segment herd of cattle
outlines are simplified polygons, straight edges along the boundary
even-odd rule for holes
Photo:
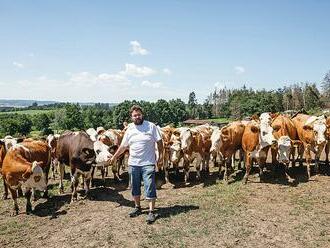
[[[208,125],[202,125],[191,128],[187,127],[176,128],[169,126],[159,128],[164,142],[163,159],[157,166],[159,171],[165,171],[165,177],[168,182],[168,172],[171,166],[178,171],[182,164],[186,183],[189,179],[190,166],[194,163],[197,173],[197,178],[200,179],[200,170],[208,172],[210,160],[215,164],[219,162],[219,171],[224,167],[223,181],[228,181],[228,169],[234,165],[235,155],[238,151],[240,159],[239,164],[244,160],[245,168],[245,175],[243,181],[247,182],[251,168],[254,163],[260,167],[260,178],[269,153],[271,154],[272,164],[283,163],[286,169],[285,173],[289,182],[293,181],[288,172],[289,163],[295,164],[295,153],[297,149],[300,164],[304,154],[306,162],[308,178],[310,178],[311,152],[315,153],[315,167],[317,168],[322,151],[325,150],[327,164],[330,147],[330,119],[325,116],[311,116],[299,113],[292,117],[280,114],[263,113],[259,116],[254,116],[249,120],[232,122],[221,128]],[[48,173],[52,170],[52,176],[55,180],[55,171],[59,169],[60,179],[60,193],[64,193],[63,182],[66,164],[69,168],[71,177],[72,201],[77,200],[77,190],[80,174],[82,177],[87,196],[91,181],[93,186],[94,169],[100,168],[103,180],[107,173],[107,167],[111,167],[115,179],[120,180],[120,169],[127,165],[128,150],[115,163],[110,165],[109,161],[116,150],[119,147],[127,126],[123,130],[98,128],[91,128],[85,131],[66,131],[60,135],[49,135],[46,140],[20,139],[8,136],[0,140],[0,171],[4,184],[3,200],[7,198],[9,189],[14,203],[14,216],[19,212],[17,198],[22,186],[25,188],[25,196],[27,200],[26,213],[32,212],[31,197],[33,188],[44,192],[44,197],[47,197]]]

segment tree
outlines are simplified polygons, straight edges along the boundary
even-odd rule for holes
[[[72,104],[68,103],[67,105],[66,103],[65,110],[64,125],[65,129],[69,130],[76,129],[82,129],[84,124],[83,121],[82,112],[81,114],[81,109],[78,103],[76,104]]]
[[[330,98],[330,70],[329,70],[324,77],[322,82],[321,85],[322,92],[324,96],[325,97]]]

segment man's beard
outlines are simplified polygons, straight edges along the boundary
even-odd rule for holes
[[[143,123],[144,119],[142,118],[140,119],[136,119],[132,122],[136,125],[141,125]]]

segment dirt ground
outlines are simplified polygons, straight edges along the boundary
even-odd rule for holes
[[[186,186],[181,183],[183,175],[176,176],[171,172],[171,182],[176,184],[167,183],[158,191],[157,212],[160,216],[152,226],[145,223],[147,202],[143,200],[144,214],[136,218],[129,218],[128,214],[132,207],[130,192],[126,187],[127,173],[122,174],[125,180],[116,184],[111,177],[106,180],[106,187],[102,186],[101,180],[96,181],[98,186],[91,190],[92,199],[82,199],[70,205],[70,187],[67,181],[64,195],[58,195],[58,180],[51,180],[50,200],[40,199],[33,203],[34,211],[33,215],[25,215],[25,198],[19,198],[20,214],[14,217],[10,216],[13,203],[11,199],[0,201],[0,247],[164,247],[330,247],[330,167],[322,163],[320,176],[314,174],[310,181],[306,181],[306,171],[304,167],[291,168],[290,173],[298,180],[296,185],[288,185],[280,168],[266,171],[263,182],[259,182],[258,174],[253,174],[246,186],[241,181],[244,172],[238,172],[233,175],[229,184],[225,185],[218,178],[217,168],[211,168],[210,175],[201,182],[194,181],[195,171],[191,173],[192,184]],[[1,192],[3,192],[1,180]]]

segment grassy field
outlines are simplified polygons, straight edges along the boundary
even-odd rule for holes
[[[25,215],[25,200],[20,197],[19,202],[22,214],[11,218],[12,200],[0,201],[0,247],[7,247],[42,247],[176,247],[329,247],[330,239],[330,177],[325,175],[313,176],[311,181],[307,182],[304,176],[306,171],[297,168],[295,175],[299,183],[296,187],[288,186],[282,178],[274,177],[270,172],[266,174],[266,181],[260,183],[257,174],[251,175],[251,180],[247,185],[243,185],[239,179],[243,176],[239,173],[234,177],[229,185],[225,185],[217,179],[216,167],[212,169],[211,175],[201,183],[194,180],[196,172],[192,171],[192,184],[184,185],[178,181],[183,178],[176,178],[171,174],[171,183],[164,184],[158,192],[157,212],[161,216],[152,226],[145,223],[147,202],[142,200],[143,215],[132,219],[127,216],[132,207],[130,192],[126,187],[127,180],[122,183],[115,183],[110,176],[106,181],[106,187],[99,187],[91,189],[92,199],[81,199],[77,202],[70,204],[69,183],[65,183],[66,194],[58,196],[58,180],[50,180],[50,200],[40,199],[32,204],[35,209],[33,215]],[[127,179],[126,172],[123,177]]]

